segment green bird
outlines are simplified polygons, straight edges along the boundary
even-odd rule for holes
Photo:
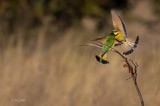
[[[119,15],[113,10],[111,10],[112,20],[114,28],[109,35],[104,37],[95,39],[85,44],[87,46],[92,46],[97,47],[101,49],[102,49],[99,55],[97,57],[97,55],[95,56],[98,62],[99,61],[100,63],[107,64],[110,62],[107,59],[107,54],[110,50],[116,46],[124,45],[122,46],[124,46],[123,49],[124,49],[123,53],[124,55],[128,55],[132,53],[135,49],[137,46],[139,42],[139,36],[137,36],[135,41],[132,41],[132,39],[128,38],[127,33],[126,27],[123,21]]]
[[[115,35],[116,37],[118,33],[117,32],[119,31],[115,30],[111,30],[113,31],[107,36],[101,38],[95,39],[86,44],[85,45],[97,47],[102,49],[100,53],[100,54],[95,56],[98,62],[105,64],[108,64],[109,62],[107,59],[107,53],[114,47],[115,39]]]

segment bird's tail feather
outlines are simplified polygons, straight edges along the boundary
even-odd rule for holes
[[[127,38],[125,43],[124,41],[124,47],[125,45],[124,50],[123,54],[125,55],[128,55],[132,53],[137,47],[139,42],[139,36],[137,36],[135,40],[136,41],[132,41],[132,40],[128,38]]]
[[[101,52],[98,57],[96,54],[95,58],[96,56],[97,61],[104,64],[108,64],[110,62],[108,61],[107,60],[107,53],[106,53],[102,56],[101,57]]]

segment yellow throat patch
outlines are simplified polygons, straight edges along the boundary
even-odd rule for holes
[[[119,41],[125,41],[125,37],[122,33],[118,31],[118,33],[115,37],[115,39],[117,39]]]

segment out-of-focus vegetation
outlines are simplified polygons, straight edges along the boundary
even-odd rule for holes
[[[11,33],[18,29],[16,28],[18,27],[26,29],[24,30],[31,29],[35,29],[40,26],[47,22],[51,24],[51,25],[55,25],[59,28],[61,29],[68,28],[68,26],[73,26],[71,25],[77,24],[85,17],[91,17],[97,20],[98,20],[97,29],[100,30],[106,25],[106,16],[110,16],[110,12],[109,12],[111,8],[124,10],[133,9],[133,8],[138,1],[124,0],[75,0],[25,0],[1,0],[0,3],[0,28],[1,32],[5,32],[2,34],[0,36],[6,35],[12,35],[8,33]],[[160,4],[159,0],[153,0],[152,3],[154,4],[154,8],[157,13],[160,13],[159,10]]]
[[[39,30],[43,29],[47,29],[44,31],[46,31],[44,39],[46,39],[46,42],[50,41],[50,39],[57,39],[58,35],[63,31],[73,26],[78,25],[78,27],[80,27],[82,20],[86,17],[91,17],[88,19],[92,19],[96,20],[95,30],[102,30],[105,25],[108,25],[106,20],[107,20],[106,16],[110,16],[110,8],[123,9],[129,8],[133,3],[129,2],[129,0],[120,0],[122,1],[114,0],[63,0],[1,0],[0,3],[0,47],[6,43],[9,39],[8,38],[12,36],[13,37],[17,38],[17,36],[21,36],[23,35],[22,39],[25,39],[25,43],[29,43],[28,39],[33,38],[35,38],[39,36]],[[20,35],[16,33],[24,33]],[[62,37],[65,34],[61,34]],[[54,36],[51,35],[53,34]]]
[[[0,3],[0,22],[1,30],[8,30],[5,32],[13,32],[18,26],[27,28],[33,28],[42,24],[46,19],[46,18],[50,20],[50,23],[55,24],[58,26],[63,27],[70,26],[74,24],[79,22],[82,18],[86,16],[90,16],[104,21],[106,16],[106,14],[108,14],[109,9],[112,8],[125,9],[129,7],[130,7],[131,3],[127,0],[120,0],[122,1],[114,0],[65,0],[1,0]],[[103,23],[104,24],[102,21],[101,24]]]
[[[153,4],[154,10],[159,16],[160,14],[160,1],[158,0],[151,0]]]

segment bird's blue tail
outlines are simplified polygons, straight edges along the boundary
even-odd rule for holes
[[[95,56],[97,61],[103,64],[109,64],[109,61],[105,60],[107,59],[107,54],[105,54],[102,58],[101,53],[98,57],[97,55]]]

